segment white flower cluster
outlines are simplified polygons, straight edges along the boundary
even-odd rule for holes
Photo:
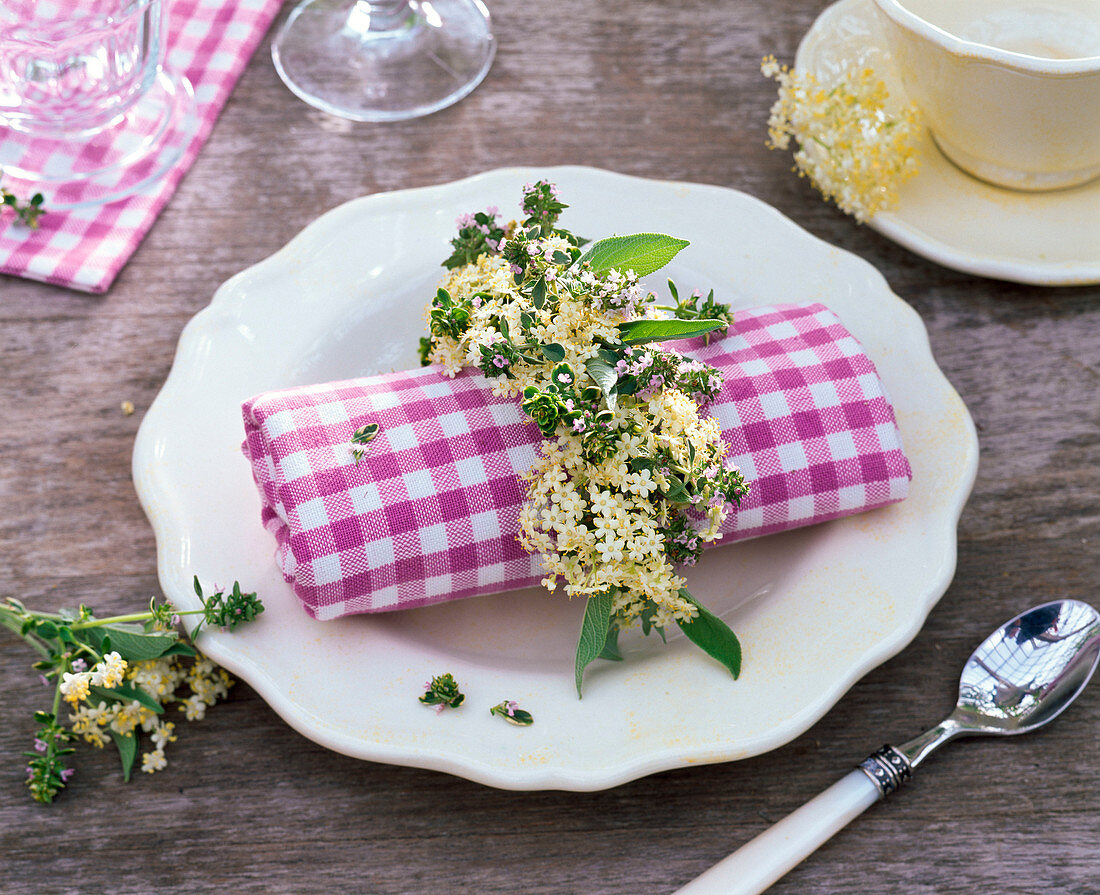
[[[787,150],[792,139],[797,143],[794,158],[798,175],[807,177],[816,188],[841,209],[863,223],[879,211],[896,205],[898,187],[917,173],[919,166],[915,147],[921,128],[915,104],[902,105],[892,102],[884,82],[869,68],[851,72],[835,86],[822,85],[812,73],[800,74],[780,65],[771,55],[763,60],[762,74],[779,82],[779,93],[768,120],[769,148]]]
[[[570,597],[613,593],[613,612],[621,628],[643,620],[659,627],[696,617],[696,605],[679,594],[686,581],[676,573],[669,538],[690,549],[716,538],[729,506],[720,492],[725,447],[717,420],[702,416],[697,400],[667,382],[647,379],[638,395],[620,395],[615,407],[604,410],[597,426],[589,418],[558,421],[554,438],[543,443],[541,456],[529,473],[527,501],[520,513],[521,544],[529,551],[543,553],[544,585],[552,592],[561,578]],[[486,255],[451,272],[441,285],[453,302],[470,306],[470,323],[460,339],[434,332],[428,359],[452,376],[466,365],[485,369],[486,357],[505,374],[495,379],[494,394],[513,397],[534,389],[542,393],[560,385],[551,378],[564,364],[584,377],[585,361],[597,356],[600,346],[620,344],[619,323],[647,316],[652,298],[631,272],[578,270],[559,260],[571,247],[565,239],[554,236],[533,241],[524,247],[534,266],[526,281],[538,276],[546,283],[547,297],[540,305],[515,280],[519,269],[500,256]],[[670,534],[671,503],[665,498],[674,478],[690,488],[696,526]],[[515,361],[503,348],[521,341],[538,358],[538,346],[552,344],[564,349],[564,359]],[[678,355],[662,349],[666,371],[680,370]],[[609,449],[594,456],[590,442],[595,433]],[[562,413],[576,415],[573,397],[563,399]],[[695,373],[700,366],[684,362],[683,369]],[[653,359],[637,361],[648,368]]]
[[[162,705],[179,702],[178,708],[188,720],[202,719],[208,706],[227,695],[232,682],[227,673],[205,657],[199,656],[187,667],[177,655],[127,665],[117,653],[110,653],[97,668],[103,667],[103,675],[97,680],[96,671],[65,675],[61,687],[63,695],[75,708],[69,715],[72,731],[99,749],[106,744],[110,732],[123,736],[131,735],[139,728],[149,736],[154,748],[142,756],[142,771],[152,773],[166,767],[165,746],[176,740],[175,725],[138,699],[121,702],[101,700],[94,706],[86,702],[89,692],[87,684],[114,688],[123,683],[142,692]],[[186,684],[191,693],[183,698],[178,691]],[[88,676],[86,684],[77,681],[81,674]]]
[[[88,696],[91,686],[107,688],[116,688],[123,680],[128,665],[118,652],[109,652],[103,658],[91,671],[79,670],[64,673],[60,687],[60,691],[65,700],[75,706]]]

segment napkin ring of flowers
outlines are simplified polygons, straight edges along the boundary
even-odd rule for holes
[[[723,520],[749,489],[740,471],[726,462],[719,424],[705,409],[722,387],[722,375],[712,366],[685,358],[661,342],[724,332],[733,319],[728,307],[697,291],[683,299],[669,280],[674,305],[664,306],[638,280],[664,267],[688,242],[659,233],[616,236],[590,244],[556,225],[564,205],[554,185],[542,180],[523,187],[523,222],[501,223],[497,208],[461,217],[452,255],[443,263],[450,271],[425,313],[431,335],[421,340],[421,363],[438,364],[449,377],[473,366],[494,382],[493,394],[516,398],[544,436],[539,459],[527,475],[526,500],[519,517],[521,546],[543,556],[544,587],[587,600],[575,665],[578,695],[585,667],[597,657],[618,659],[618,631],[639,626],[645,635],[676,623],[694,643],[739,675],[741,647],[730,628],[693,598],[677,568],[693,565],[707,543],[717,540]]]

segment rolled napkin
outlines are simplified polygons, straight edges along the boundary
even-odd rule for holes
[[[470,369],[449,380],[436,366],[421,369],[265,393],[244,403],[245,451],[261,494],[263,524],[276,538],[278,563],[306,610],[317,619],[408,608],[535,585],[543,578],[539,556],[526,554],[517,539],[526,488],[521,478],[535,462],[543,436],[521,411],[517,399],[493,395],[491,382]],[[725,377],[721,392],[709,407],[729,448],[726,461],[740,467],[752,490],[726,521],[719,544],[800,527],[897,502],[906,496],[911,475],[892,408],[874,365],[836,316],[820,303],[740,309],[726,337],[680,344],[685,355],[717,367]],[[358,427],[376,422],[381,430],[357,461],[351,437]]]

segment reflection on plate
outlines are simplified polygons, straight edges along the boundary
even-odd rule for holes
[[[921,168],[918,174],[900,188],[897,208],[875,215],[867,225],[918,254],[947,267],[972,274],[1037,285],[1083,285],[1100,281],[1100,179],[1074,189],[1041,193],[1018,192],[989,185],[962,172],[942,155],[926,132],[919,149]],[[815,73],[821,80],[837,79],[852,67],[872,66],[886,83],[891,95],[904,97],[904,91],[884,43],[877,12],[871,0],[841,0],[824,11],[801,41],[795,63],[797,70]]]
[[[295,728],[328,748],[366,759],[438,769],[504,788],[600,789],[671,767],[743,758],[782,745],[813,724],[859,677],[910,642],[955,572],[956,521],[974,480],[978,445],[967,410],[933,362],[923,324],[867,263],[813,238],[764,203],[719,187],[649,181],[583,168],[501,170],[443,186],[373,196],[348,203],[319,219],[277,254],[228,281],[184,330],[169,379],[142,424],[134,454],[134,480],[157,537],[159,574],[165,593],[180,606],[195,606],[191,577],[222,585],[236,579],[260,593],[269,610],[254,624],[232,635],[208,631],[202,644],[210,656],[247,681]],[[863,343],[890,388],[915,475],[911,496],[902,504],[808,529],[711,550],[690,575],[693,592],[734,626],[745,647],[744,673],[739,681],[681,637],[668,643],[624,634],[628,661],[590,667],[582,702],[573,689],[572,657],[583,606],[540,591],[522,591],[397,613],[316,623],[305,615],[275,567],[272,540],[259,523],[259,500],[241,451],[240,402],[263,390],[414,366],[424,304],[434,293],[457,214],[493,205],[515,210],[522,184],[544,175],[558,183],[571,205],[562,223],[583,236],[658,230],[692,239],[667,272],[682,285],[710,289],[736,306],[792,301],[819,301],[834,309]],[[417,703],[425,679],[452,671],[467,696],[463,708],[437,715]],[[515,728],[490,715],[488,709],[507,697],[534,714],[533,727]]]

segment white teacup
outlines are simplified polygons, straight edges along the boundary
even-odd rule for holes
[[[884,23],[888,42],[907,94],[919,106],[939,147],[958,167],[987,182],[1024,191],[1068,188],[1100,176],[1100,0],[875,0]]]

